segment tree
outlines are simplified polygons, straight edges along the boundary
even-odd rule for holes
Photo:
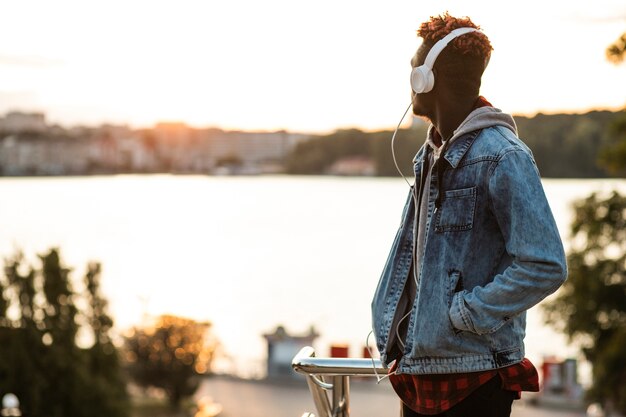
[[[85,400],[92,406],[91,417],[108,417],[112,415],[125,415],[129,406],[128,396],[126,390],[126,381],[122,372],[119,353],[111,338],[111,333],[115,322],[109,315],[107,309],[108,302],[100,292],[101,264],[96,262],[89,262],[84,279],[85,292],[84,296],[87,306],[83,314],[88,328],[91,332],[94,341],[92,346],[86,350],[86,366],[95,389],[90,391],[90,398]]]
[[[598,160],[599,164],[605,168],[610,173],[623,176],[626,175],[626,111],[622,116],[613,122],[608,128],[612,138],[612,141],[600,150]]]
[[[613,141],[602,149],[599,156],[599,163],[605,166],[609,172],[620,175],[626,175],[626,111],[623,111],[621,117],[611,124],[610,129]],[[621,63],[626,56],[626,32],[621,37],[608,47],[606,51],[607,59],[615,64]]]
[[[520,136],[533,152],[538,167],[542,177],[598,178],[606,177],[606,172],[597,163],[599,149],[611,142],[610,134],[607,130],[607,126],[613,123],[621,114],[617,112],[603,111],[591,111],[584,114],[558,114],[552,115],[538,114],[532,117],[516,116],[515,119]]]
[[[626,56],[626,33],[624,33],[612,44],[608,47],[606,51],[606,55],[608,60],[614,63],[621,63]]]
[[[391,148],[392,131],[387,131],[375,132],[371,134],[372,148],[372,156],[375,163],[377,175],[397,177],[400,175],[397,170],[392,156],[395,154],[396,161],[402,173],[409,178],[413,176],[413,164],[412,160],[422,145],[426,134],[426,126],[421,127],[408,129],[399,129],[393,145],[393,155]]]
[[[609,196],[604,198],[595,194],[574,204],[575,216],[572,225],[572,249],[568,256],[569,277],[553,302],[545,306],[545,311],[548,322],[565,332],[571,339],[576,339],[582,343],[584,356],[593,364],[593,385],[588,394],[590,400],[603,402],[609,410],[614,407],[621,413],[626,414],[626,356],[622,353],[626,342],[626,197],[614,192]],[[615,174],[626,174],[626,114],[622,113],[611,125],[610,130],[613,141],[602,149],[599,155],[600,166]],[[607,57],[614,63],[620,63],[626,55],[626,33],[607,49]]]
[[[129,373],[138,385],[145,387],[157,387],[163,389],[167,395],[171,406],[175,408],[179,407],[182,399],[193,394],[199,386],[200,380],[198,376],[209,371],[215,348],[214,344],[206,337],[211,324],[207,322],[197,322],[193,320],[169,315],[163,315],[158,317],[154,325],[138,328],[134,327],[126,338],[126,352]]]
[[[626,356],[622,353],[626,342],[626,198],[615,192],[610,196],[604,199],[595,194],[575,204],[575,216],[572,225],[572,249],[568,255],[569,277],[555,299],[544,308],[548,322],[566,333],[571,339],[582,343],[584,356],[593,364],[593,386],[589,393],[589,400],[611,403],[622,413],[626,413]]]
[[[70,278],[71,269],[63,266],[58,249],[51,249],[48,253],[39,256],[42,265],[40,269],[27,265],[21,252],[5,260],[4,276],[0,278],[0,372],[0,392],[12,392],[19,397],[22,414],[26,416],[75,417],[124,417],[128,415],[128,399],[117,361],[117,351],[113,345],[108,346],[97,338],[89,350],[78,346],[79,322],[83,319],[87,322],[85,326],[108,337],[111,326],[97,330],[91,327],[96,319],[95,312],[102,317],[106,301],[99,295],[96,284],[87,294],[74,291]],[[100,267],[93,263],[98,266],[89,269],[87,279],[96,282]],[[81,311],[77,306],[81,300],[85,301],[89,311]],[[94,366],[94,363],[105,361],[107,366]]]
[[[346,130],[339,130],[328,135],[315,137],[304,142],[298,143],[286,160],[286,164],[287,172],[291,174],[319,174],[324,172],[328,168],[337,160],[344,157],[357,156],[367,156],[370,152],[370,143],[367,133],[357,129],[348,129]]]

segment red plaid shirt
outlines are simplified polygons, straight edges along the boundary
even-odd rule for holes
[[[522,362],[500,369],[480,372],[453,374],[431,374],[423,375],[401,374],[394,374],[397,362],[392,365],[389,379],[396,393],[405,404],[419,414],[433,415],[442,413],[454,406],[470,395],[473,391],[499,374],[501,378],[504,389],[517,392],[520,399],[522,391],[539,391],[538,373],[531,361],[525,358]]]

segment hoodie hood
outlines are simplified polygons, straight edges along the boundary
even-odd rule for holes
[[[517,136],[517,128],[513,117],[509,114],[502,112],[500,109],[489,106],[485,106],[472,111],[454,132],[453,136],[450,140],[450,142],[467,133],[477,130],[495,126],[502,126],[509,129]]]
[[[513,117],[509,114],[503,112],[497,108],[489,106],[483,106],[472,111],[454,132],[452,137],[448,140],[446,145],[448,146],[458,138],[468,133],[485,128],[496,126],[502,126],[512,131],[517,137],[517,128]],[[431,124],[428,130],[427,139],[427,143],[434,152],[437,158],[442,147],[440,148],[436,147],[433,140],[433,135],[436,128]]]

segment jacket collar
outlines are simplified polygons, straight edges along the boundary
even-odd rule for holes
[[[451,143],[445,153],[443,157],[451,166],[453,168],[457,168],[458,165],[463,158],[467,151],[471,146],[478,135],[482,129],[479,129],[468,133],[458,138]]]
[[[414,157],[412,161],[414,164],[420,162],[422,162],[427,153],[427,151],[429,147],[427,143],[424,143],[418,151],[416,155]]]
[[[451,167],[456,168],[482,129],[478,129],[461,136],[457,138],[449,145],[445,151],[443,158],[449,163]],[[428,143],[424,143],[413,159],[413,163],[421,163],[427,154],[430,147]]]

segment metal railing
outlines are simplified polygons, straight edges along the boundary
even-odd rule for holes
[[[292,368],[297,372],[305,375],[319,417],[349,417],[349,405],[350,401],[349,388],[351,376],[367,376],[386,375],[387,371],[378,359],[355,358],[316,358],[314,348],[304,346],[292,360]],[[306,413],[301,417],[316,417],[311,413]],[[331,399],[327,394],[331,393]]]

